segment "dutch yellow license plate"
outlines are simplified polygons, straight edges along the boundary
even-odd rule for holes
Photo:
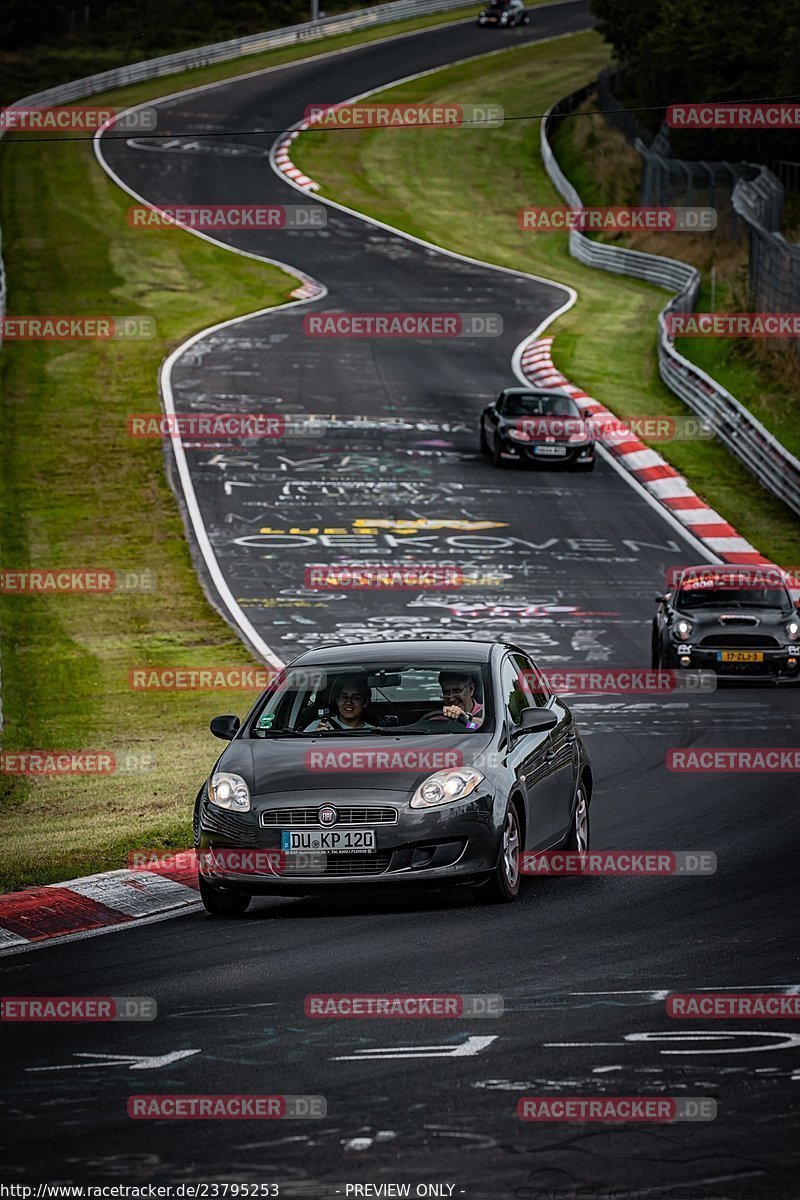
[[[722,662],[735,663],[755,663],[764,661],[764,653],[760,651],[729,650],[717,652],[717,660]]]

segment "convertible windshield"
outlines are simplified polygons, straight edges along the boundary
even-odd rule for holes
[[[580,411],[575,403],[570,397],[533,393],[521,393],[506,396],[502,409],[504,415],[509,417],[528,416],[554,416],[580,418]]]
[[[428,735],[447,733],[468,733],[488,728],[491,716],[491,691],[488,665],[469,662],[435,664],[404,661],[389,663],[337,664],[289,668],[271,685],[250,726],[250,736],[319,736],[374,733]]]
[[[710,606],[722,609],[754,606],[781,609],[792,607],[788,593],[781,588],[753,588],[684,586],[679,591],[675,601],[675,606],[680,612]]]

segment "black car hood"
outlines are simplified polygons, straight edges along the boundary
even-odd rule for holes
[[[739,608],[734,604],[729,607],[716,605],[698,608],[675,609],[676,618],[690,620],[695,630],[693,637],[700,633],[705,634],[729,631],[738,633],[753,632],[765,633],[775,636],[781,636],[785,641],[785,627],[788,621],[796,615],[795,610],[788,608],[783,609],[747,607]]]
[[[491,734],[479,732],[408,736],[346,734],[315,737],[236,738],[223,753],[215,769],[242,775],[254,796],[310,790],[361,791],[374,790],[411,792],[431,773],[447,766],[468,766],[491,743]],[[360,755],[359,769],[351,769],[348,752]]]

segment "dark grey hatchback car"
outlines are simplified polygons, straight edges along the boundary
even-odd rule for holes
[[[568,707],[551,692],[528,655],[510,643],[440,640],[400,641],[320,648],[301,654],[278,674],[244,718],[221,716],[210,723],[213,734],[230,741],[197,796],[193,818],[201,895],[207,911],[218,916],[243,913],[254,894],[309,894],[324,889],[459,885],[472,887],[485,901],[510,902],[519,894],[521,852],[559,848],[587,850],[593,778],[589,759]]]

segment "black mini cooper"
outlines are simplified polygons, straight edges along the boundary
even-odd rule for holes
[[[679,569],[669,580],[671,590],[655,598],[658,605],[652,628],[652,667],[665,669],[678,668],[715,671],[720,679],[788,684],[800,680],[800,617],[789,590],[787,578],[778,567],[768,566],[705,565]]]
[[[520,887],[520,855],[524,850],[587,849],[593,778],[588,756],[568,706],[550,691],[530,657],[510,643],[430,639],[324,647],[302,653],[279,673],[244,718],[221,716],[210,723],[213,734],[230,741],[200,791],[195,804],[194,829],[202,900],[210,914],[231,915],[245,911],[253,894],[300,894],[347,887],[467,885],[486,901],[513,902]]]

